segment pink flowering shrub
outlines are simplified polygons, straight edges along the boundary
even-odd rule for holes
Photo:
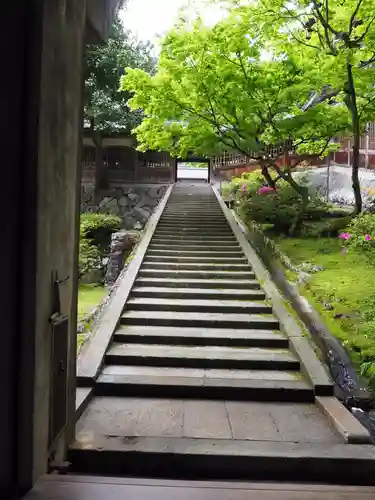
[[[271,193],[275,193],[276,191],[277,190],[273,188],[268,186],[263,186],[259,188],[257,192],[258,195],[266,195]]]
[[[222,193],[227,196],[236,196],[237,200],[241,202],[250,197],[254,195],[261,186],[264,181],[264,179],[260,171],[261,170],[254,170],[256,171],[243,173],[241,176],[235,177],[229,182],[224,184],[222,187]]]
[[[341,233],[339,236],[340,239],[345,240],[349,240],[350,238],[350,233],[344,232],[345,233]]]
[[[347,232],[340,233],[339,237],[343,242],[345,247],[349,249],[353,249],[362,253],[373,259],[375,258],[375,214],[369,213],[358,215],[353,219],[347,228]]]
[[[302,205],[302,200],[298,193],[285,183],[279,182],[276,192],[271,188],[263,186],[258,188],[256,193],[252,196],[245,199],[240,206],[240,212],[242,217],[245,222],[248,220],[261,224],[272,224],[279,233],[288,233],[294,222],[296,215],[301,211]],[[258,192],[262,190],[262,193]]]

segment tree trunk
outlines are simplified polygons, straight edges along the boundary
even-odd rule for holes
[[[306,188],[304,186],[300,186],[293,178],[290,172],[289,174],[288,174],[282,171],[282,169],[278,166],[276,162],[273,162],[272,165],[279,177],[286,181],[302,198],[307,197],[308,192]]]
[[[353,76],[352,66],[349,62],[347,65],[347,73],[348,79],[345,91],[346,92],[345,103],[351,115],[353,136],[353,145],[352,149],[353,153],[352,166],[352,175],[351,177],[355,203],[355,213],[357,214],[362,211],[362,199],[359,178],[360,145],[360,122],[357,105],[356,97],[356,93]],[[350,154],[349,150],[347,154]]]
[[[271,176],[269,172],[268,167],[267,165],[261,164],[261,171],[269,187],[273,188],[274,189],[276,188],[276,184],[274,180]]]
[[[301,197],[302,202],[300,211],[296,213],[295,218],[291,227],[289,231],[290,236],[295,235],[297,231],[300,227],[304,216],[307,210],[309,201],[308,192],[308,188],[304,186],[300,186],[293,178],[291,174],[290,164],[286,166],[289,167],[289,173],[283,172],[281,168],[280,168],[275,161],[272,166],[276,171],[280,178],[281,178],[287,182]]]

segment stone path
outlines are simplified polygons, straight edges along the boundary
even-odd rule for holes
[[[210,186],[178,184],[174,188],[153,236],[112,340],[105,355],[105,362],[94,388],[94,398],[77,424],[76,442],[72,446],[70,456],[74,471],[82,472],[173,477],[280,479],[362,481],[375,468],[374,446],[346,444],[345,422],[352,424],[351,415],[341,406],[341,421],[334,427],[315,403],[320,390],[319,406],[334,414],[340,406],[332,396],[333,387],[330,383],[320,386],[311,382],[314,378],[291,346],[289,338],[281,332],[278,318],[274,314],[274,304],[269,301]],[[308,363],[320,366],[310,347]],[[343,477],[343,463],[347,463],[348,471]]]
[[[120,436],[175,437],[248,440],[262,440],[282,442],[331,443],[341,443],[340,438],[327,424],[314,404],[304,403],[274,403],[231,401],[219,400],[215,401],[184,399],[169,399],[110,397],[97,397],[93,401],[83,419],[79,422],[77,430],[78,439],[84,440],[87,429],[95,435]]]

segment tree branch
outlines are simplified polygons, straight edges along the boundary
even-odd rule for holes
[[[356,7],[351,16],[349,24],[349,37],[351,36],[354,26],[354,22],[357,14],[363,1],[364,0],[359,0]]]
[[[360,68],[364,68],[369,65],[375,62],[375,52],[371,57],[371,58],[366,61],[361,61],[358,66]]]
[[[375,101],[375,96],[372,97],[372,98],[368,100],[366,104],[364,105],[359,113],[359,117],[360,119],[364,111],[371,103]]]
[[[371,26],[375,20],[375,14],[369,22],[365,30],[362,34],[362,35],[355,39],[355,42],[359,42],[363,41],[366,36],[368,33],[371,27]]]
[[[320,10],[320,4],[315,0],[313,0],[313,7],[316,15],[320,23],[324,30],[326,42],[332,54],[336,56],[337,55],[337,51],[333,45],[329,33],[330,32],[337,37],[339,36],[339,32],[334,29],[330,24],[328,20],[329,18],[329,11],[328,0],[326,0],[325,5],[325,11],[326,17],[324,17]]]

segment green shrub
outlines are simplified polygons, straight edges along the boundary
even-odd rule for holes
[[[260,170],[257,169],[251,172],[244,172],[241,176],[235,177],[229,182],[224,183],[222,186],[222,194],[226,196],[236,196],[237,194],[238,199],[245,198],[250,196],[256,192],[265,182],[264,178]]]
[[[278,232],[288,232],[295,222],[297,214],[301,213],[302,207],[302,198],[294,189],[287,185],[280,183],[276,192],[264,195],[256,195],[251,197],[241,203],[240,208],[241,215],[245,220],[251,220],[261,224],[272,224]]]
[[[317,221],[316,220],[312,221],[311,219],[303,222],[301,229],[300,234],[309,237],[332,237],[334,238],[346,228],[350,222],[353,216],[348,215],[345,217],[338,217],[331,218],[327,217],[327,214],[324,214],[324,217]]]
[[[375,214],[371,213],[365,213],[355,217],[347,227],[346,231],[341,236],[345,245],[349,248],[356,250],[371,258],[375,258]]]
[[[237,178],[247,181],[263,183],[264,181],[264,177],[260,169],[257,169],[250,172],[245,172],[241,174],[242,175]]]
[[[320,220],[326,218],[329,214],[331,208],[329,204],[324,201],[324,200],[317,196],[309,196],[309,203],[306,212],[306,218],[315,221]]]
[[[98,247],[94,245],[89,241],[84,238],[80,240],[79,253],[79,275],[81,276],[91,271],[96,269],[100,269],[102,264],[102,258],[101,253]]]
[[[120,217],[104,214],[86,213],[81,215],[80,228],[79,266],[79,274],[81,276],[93,270],[102,269],[102,260],[108,250],[112,233],[120,230],[122,221]]]
[[[116,216],[104,214],[90,213],[81,214],[80,229],[80,238],[88,240],[94,245],[104,250],[108,248],[110,241],[111,233],[121,230],[121,218]]]
[[[230,182],[225,182],[221,184],[221,195],[224,197],[230,197],[232,194],[232,187]]]
[[[302,214],[303,204],[301,195],[284,180],[279,180],[276,185],[276,193],[258,194],[259,187],[266,183],[260,182],[259,171],[258,177],[254,177],[246,194],[243,192],[237,196],[240,206],[241,215],[246,218],[260,224],[272,224],[276,232],[285,233],[289,233],[291,228],[295,228],[295,225],[299,218],[306,221],[320,221],[329,214],[330,207],[326,202],[317,196],[309,196],[308,204]],[[300,221],[298,224],[298,230],[303,230]],[[301,179],[301,185],[304,185]]]
[[[239,200],[249,198],[255,195],[261,186],[265,185],[265,180],[260,170],[255,170],[251,172],[244,172],[241,176],[237,178],[237,183],[239,187],[237,191],[237,199]]]

